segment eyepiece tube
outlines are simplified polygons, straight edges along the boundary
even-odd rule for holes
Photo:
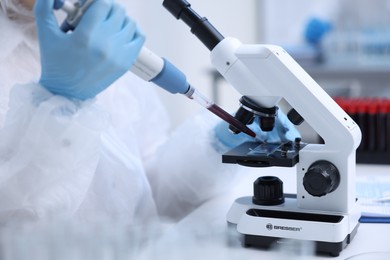
[[[204,17],[199,16],[191,7],[191,6],[187,1],[183,0],[163,0],[163,6],[177,19],[181,19],[191,28],[191,32],[196,35],[199,40],[211,51],[218,43],[224,39],[223,35]]]
[[[163,2],[163,6],[177,19],[180,19],[181,14],[183,10],[190,7],[191,5],[186,1],[185,0],[173,1],[164,0]]]

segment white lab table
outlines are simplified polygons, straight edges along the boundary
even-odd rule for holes
[[[295,184],[295,168],[280,168],[273,167],[269,168],[255,168],[242,178],[233,190],[227,194],[205,203],[195,211],[180,222],[177,227],[187,229],[190,227],[195,231],[197,227],[201,230],[205,225],[212,232],[213,228],[217,229],[226,228],[226,214],[232,203],[237,198],[243,196],[252,196],[252,182],[259,176],[268,175],[278,176],[284,182],[284,191],[288,193],[295,193],[296,189]],[[296,258],[299,259],[345,259],[351,256],[367,252],[386,251],[390,251],[390,224],[360,224],[357,234],[350,244],[342,251],[338,257],[333,257],[325,255],[315,256],[312,255],[308,258]],[[231,256],[236,254],[241,257],[231,259],[287,259],[285,255],[280,257],[280,253],[260,249],[248,248],[244,248],[240,246],[228,246],[226,241],[214,241],[213,246],[214,247],[219,247],[219,251],[215,248],[215,252],[225,251],[225,255]],[[390,165],[357,165],[357,176],[360,177],[370,174],[381,175],[390,175]],[[212,259],[212,256],[204,255],[205,259]],[[214,239],[219,239],[223,240],[222,236],[215,236]],[[215,256],[213,259],[222,259]],[[369,260],[375,260],[374,257]]]

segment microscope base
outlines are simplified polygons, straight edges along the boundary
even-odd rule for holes
[[[340,252],[350,243],[356,234],[358,229],[358,224],[350,235],[349,233],[344,240],[340,242],[334,242],[312,241],[315,245],[315,252],[319,254],[328,254],[335,257],[339,256]],[[243,235],[242,242],[243,247],[254,247],[268,249],[276,244],[281,242],[284,238],[270,237],[251,235]]]
[[[357,206],[354,211],[349,214],[318,212],[311,210],[306,210],[295,208],[296,200],[293,195],[286,195],[285,201],[282,205],[272,206],[261,206],[253,204],[251,197],[246,197],[238,198],[233,204],[228,213],[227,220],[230,226],[234,226],[241,236],[241,241],[243,246],[248,247],[270,248],[277,243],[283,243],[282,239],[288,239],[314,242],[316,253],[321,254],[329,254],[332,256],[338,256],[343,249],[351,242],[358,230],[360,213]]]

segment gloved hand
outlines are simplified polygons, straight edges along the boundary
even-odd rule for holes
[[[144,37],[139,31],[135,23],[126,14],[123,8],[111,0],[95,0],[84,14],[75,30],[71,33],[65,33],[61,30],[53,13],[54,0],[37,0],[34,9],[39,39],[42,71],[39,83],[54,94],[84,100],[94,97],[121,76],[126,73],[135,61],[144,42]]]
[[[251,137],[244,133],[234,134],[229,131],[227,123],[223,121],[218,124],[214,129],[215,136],[217,140],[215,147],[218,152],[223,153],[245,142],[252,141],[260,141],[270,143],[277,143],[290,141],[294,141],[296,137],[300,137],[300,134],[293,124],[289,120],[283,112],[279,111],[277,118],[275,120],[275,124],[274,129],[270,132],[265,132],[260,129],[259,122],[257,117],[252,124],[247,126],[256,133],[256,138]]]

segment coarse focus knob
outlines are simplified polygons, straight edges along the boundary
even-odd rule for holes
[[[338,186],[340,182],[340,175],[338,170],[335,165],[327,161],[318,161],[314,163],[310,166],[303,179],[303,184],[306,191],[310,194],[318,197],[323,196],[335,190]]]
[[[263,177],[259,177],[254,183],[254,195],[252,198],[252,202],[257,205],[278,205],[284,203],[283,186],[283,182],[279,178],[272,176],[265,176]]]

